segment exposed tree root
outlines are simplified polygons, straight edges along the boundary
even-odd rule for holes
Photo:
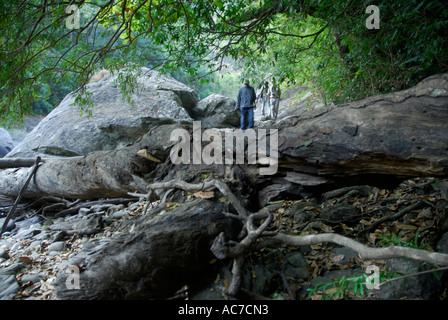
[[[239,242],[226,240],[226,236],[223,232],[216,238],[212,245],[211,250],[218,259],[233,258],[232,277],[231,282],[225,293],[230,296],[237,296],[242,282],[242,271],[244,264],[244,258],[247,253],[261,237],[267,237],[264,241],[258,242],[256,247],[261,248],[267,246],[273,246],[296,247],[328,242],[350,248],[358,252],[361,259],[368,260],[396,258],[408,258],[421,261],[426,261],[438,265],[448,265],[448,254],[404,247],[394,246],[383,248],[374,248],[364,245],[359,242],[335,233],[328,233],[300,236],[293,236],[266,230],[274,218],[268,210],[263,209],[256,213],[248,214],[246,210],[224,182],[215,179],[204,183],[196,184],[191,184],[184,181],[174,180],[158,183],[154,183],[147,186],[150,191],[147,195],[136,194],[134,193],[129,195],[149,197],[152,191],[158,189],[169,189],[176,188],[188,191],[202,191],[216,188],[227,198],[239,214],[223,213],[228,217],[242,220],[244,225]],[[416,207],[419,203],[414,203],[402,211],[408,212]]]

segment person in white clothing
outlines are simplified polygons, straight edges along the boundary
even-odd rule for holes
[[[280,88],[276,85],[275,80],[273,79],[271,87],[269,88],[270,106],[270,114],[271,118],[276,119],[278,114],[278,110],[280,98],[281,96],[281,92]]]
[[[265,81],[262,87],[260,92],[259,99],[260,99],[262,104],[261,111],[261,115],[263,115],[264,117],[265,114],[270,115],[271,110],[270,105],[269,89],[269,85],[268,81]],[[266,109],[265,107],[266,105]]]

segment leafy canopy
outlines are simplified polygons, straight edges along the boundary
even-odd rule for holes
[[[441,0],[415,0],[405,1],[385,0],[377,3],[380,10],[380,30],[366,29],[366,7],[376,1],[360,0],[234,0],[230,1],[198,0],[81,0],[77,1],[31,0],[12,1],[0,0],[0,117],[2,125],[8,125],[21,120],[24,114],[31,112],[30,106],[53,96],[60,83],[68,90],[77,90],[77,103],[84,108],[92,105],[85,87],[92,75],[102,67],[113,72],[124,68],[131,72],[121,78],[120,86],[125,95],[133,90],[136,73],[130,73],[144,65],[166,72],[177,72],[189,79],[201,79],[198,84],[207,84],[207,76],[214,80],[212,73],[232,61],[237,61],[244,70],[243,76],[253,78],[257,84],[267,76],[275,76],[280,82],[307,84],[319,92],[326,102],[340,102],[407,87],[424,77],[437,72],[446,72],[448,65],[447,41],[448,33],[448,14],[445,2]],[[79,9],[79,27],[70,28],[70,22],[76,21],[75,12],[67,9],[71,5]]]

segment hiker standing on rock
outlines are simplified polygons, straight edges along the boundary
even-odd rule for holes
[[[270,99],[268,94],[269,90],[269,85],[268,81],[265,81],[261,88],[260,94],[259,97],[261,100],[262,104],[261,111],[261,115],[263,115],[264,117],[265,114],[270,115],[271,111],[270,104]],[[265,105],[266,107],[266,114],[265,111]]]
[[[240,111],[240,127],[243,131],[247,128],[253,128],[254,124],[254,110],[256,107],[255,103],[256,99],[256,94],[254,88],[249,85],[249,80],[245,80],[244,86],[239,89],[239,91],[236,104],[235,109]],[[247,126],[245,125],[247,121]]]
[[[280,102],[281,93],[280,88],[276,85],[275,80],[273,78],[271,87],[269,89],[270,104],[271,110],[270,114],[271,118],[276,119],[278,114],[279,100]]]

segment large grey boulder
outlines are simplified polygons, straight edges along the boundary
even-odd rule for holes
[[[207,128],[239,127],[240,117],[239,112],[234,110],[236,103],[236,101],[228,97],[222,95],[216,94],[212,94],[207,97],[203,99],[199,102],[194,110],[193,115],[197,119],[201,120],[202,127]]]
[[[14,147],[14,145],[11,137],[8,131],[2,128],[0,128],[0,158],[2,158],[11,151]]]
[[[92,151],[117,149],[132,143],[154,126],[170,123],[191,123],[192,119],[187,111],[191,111],[199,100],[197,93],[192,89],[174,79],[144,67],[137,79],[137,88],[131,95],[132,105],[123,99],[122,92],[116,80],[124,75],[123,71],[115,75],[107,74],[97,82],[87,84],[87,91],[92,94],[93,106],[91,117],[80,115],[80,109],[73,104],[75,100],[75,94],[71,93],[15,148],[11,151],[8,157],[34,157],[39,154],[44,157],[53,156],[69,156],[84,155]]]

